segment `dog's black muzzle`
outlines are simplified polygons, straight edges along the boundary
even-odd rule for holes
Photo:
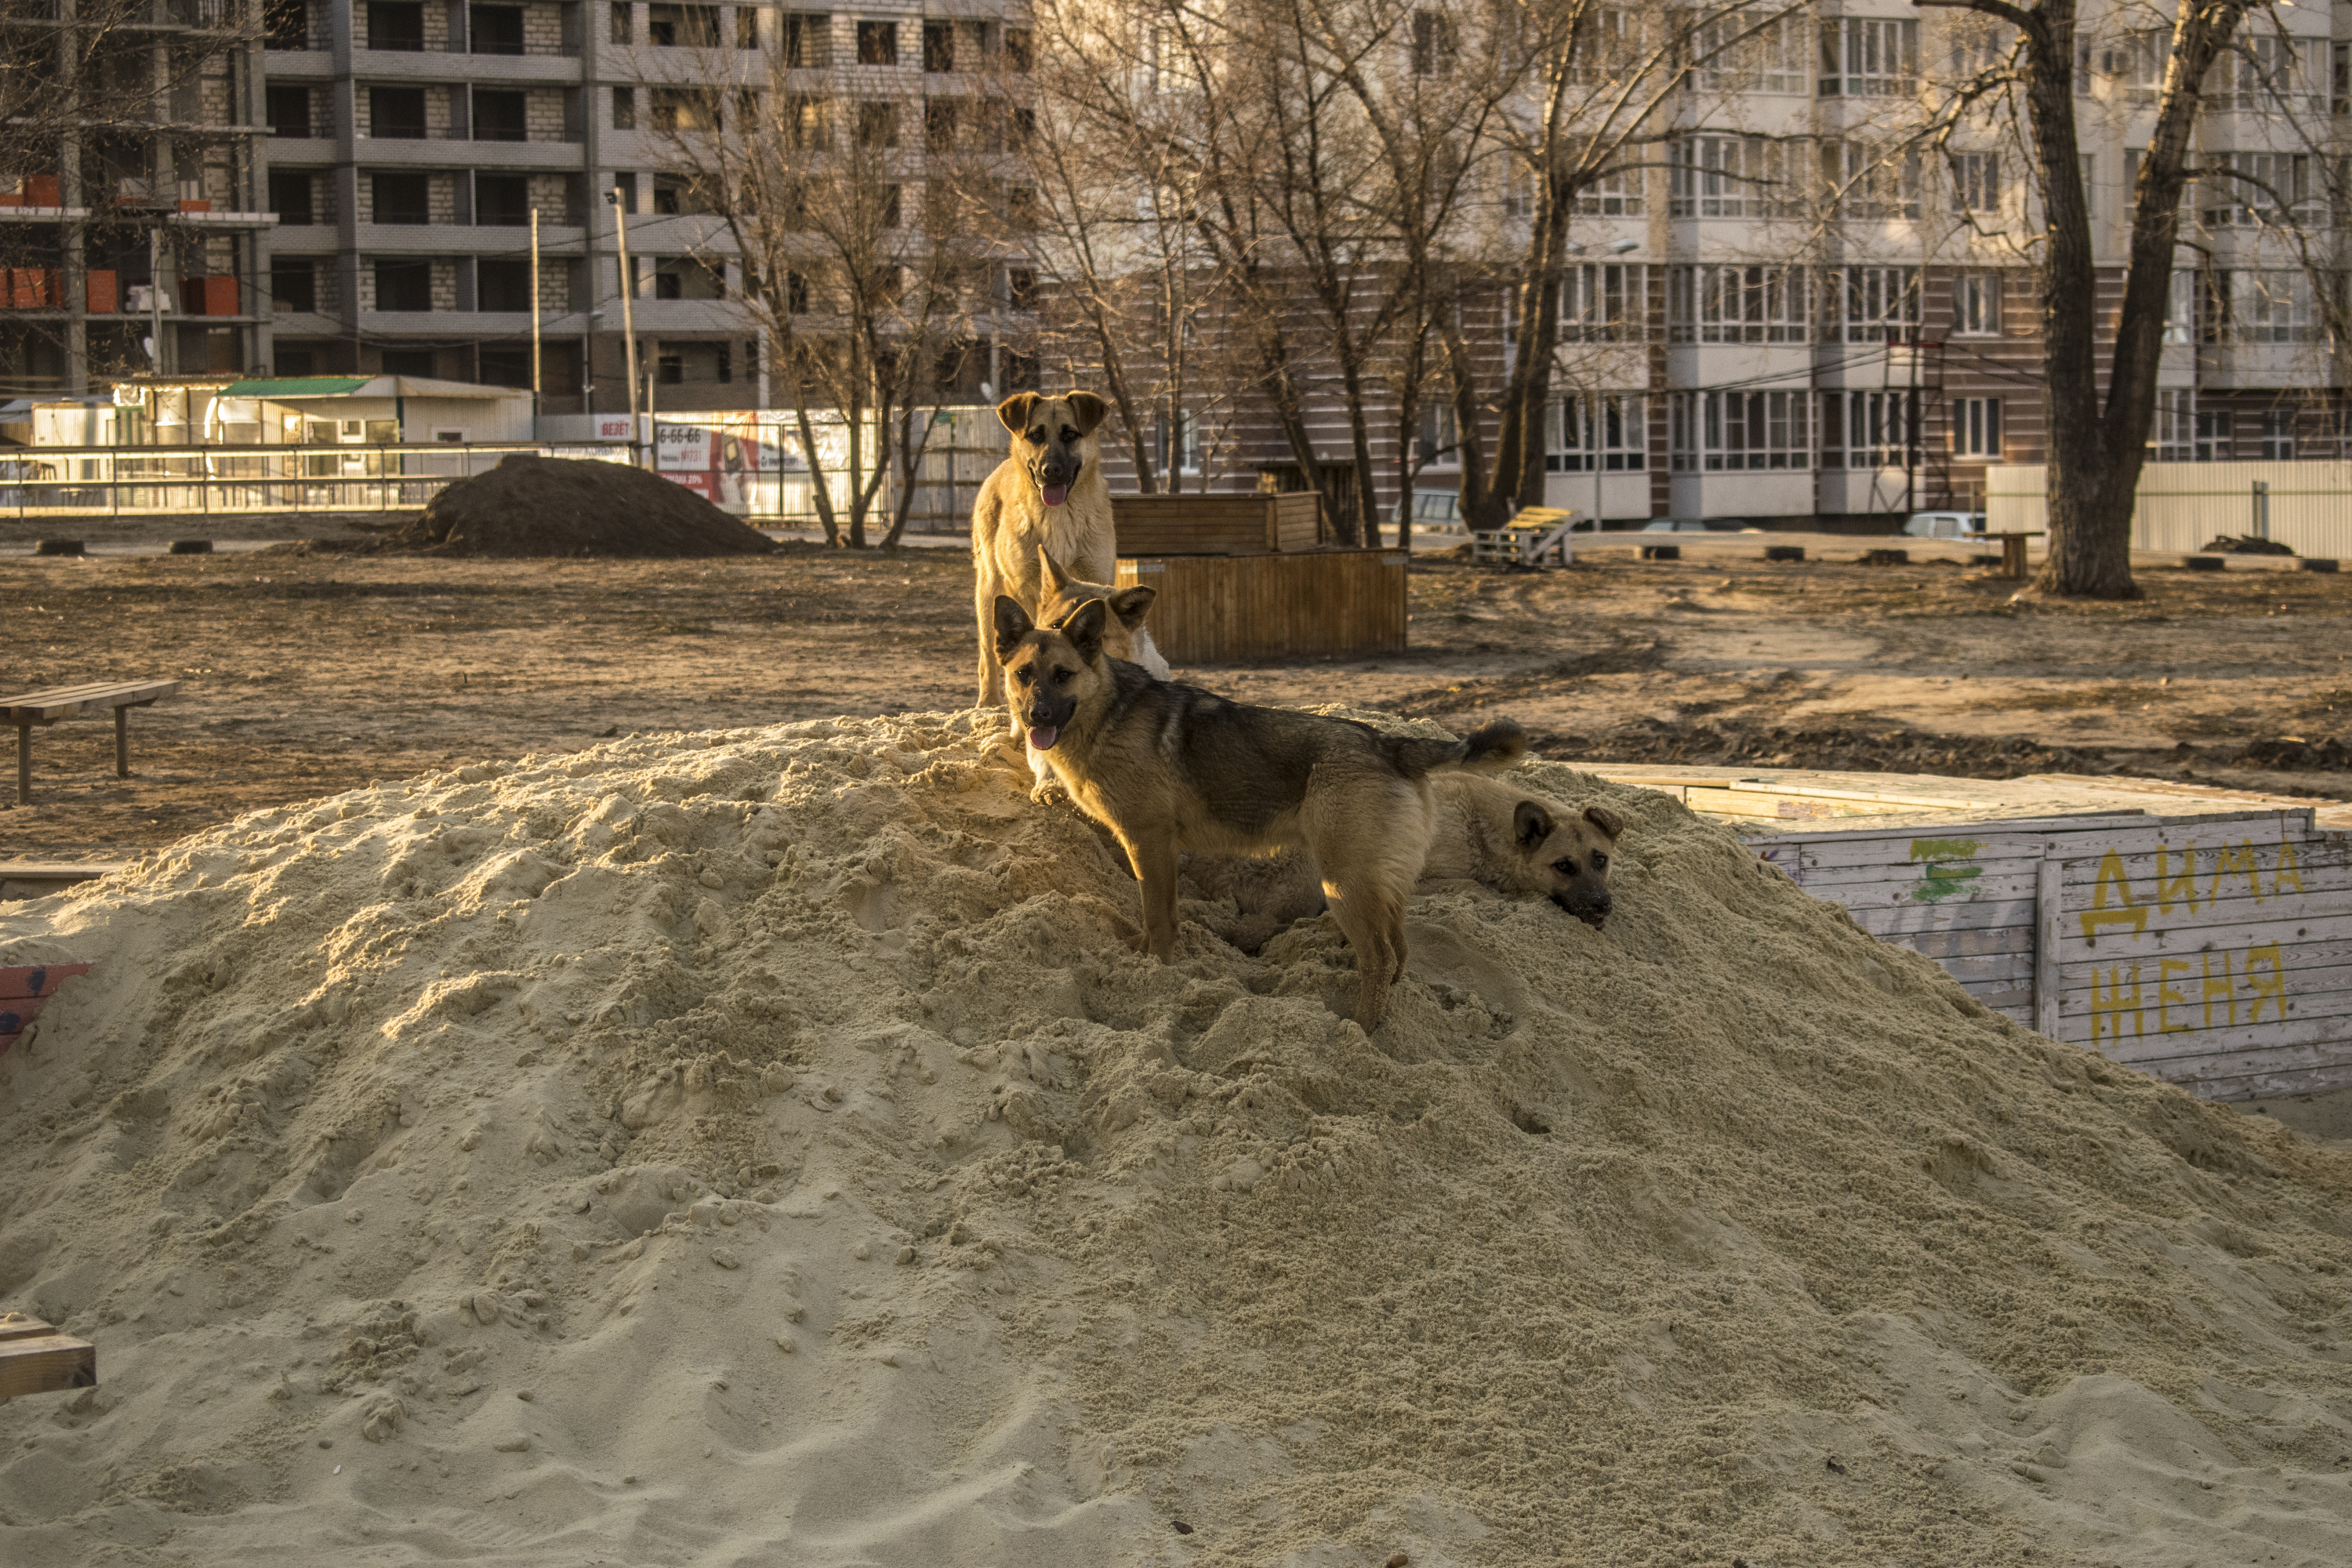
[[[1058,446],[1047,448],[1031,466],[1033,478],[1041,489],[1047,487],[1066,487],[1074,485],[1084,466],[1076,455]]]
[[[1601,928],[1613,905],[1610,895],[1603,891],[1596,897],[1578,900],[1565,894],[1554,893],[1550,900],[1563,910],[1596,929]]]
[[[1024,711],[1023,720],[1025,726],[1032,729],[1048,729],[1057,731],[1066,725],[1076,706],[1076,700],[1071,698],[1054,700],[1042,697],[1034,698]]]

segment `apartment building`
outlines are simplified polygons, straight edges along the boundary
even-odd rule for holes
[[[194,375],[242,372],[267,363],[267,216],[261,194],[263,68],[258,38],[231,0],[101,0],[77,6],[14,0],[0,5],[0,40],[10,73],[8,124],[0,130],[0,397],[78,395],[126,374]]]
[[[768,59],[781,59],[791,89],[845,117],[856,101],[922,103],[955,87],[958,42],[968,71],[1000,36],[1002,9],[960,6],[956,19],[930,18],[911,0],[871,0],[854,15],[759,5],[568,0],[271,0],[266,45],[268,205],[279,221],[268,238],[269,364],[277,375],[393,373],[530,385],[530,216],[539,216],[542,412],[558,415],[626,409],[618,223],[627,222],[634,324],[657,408],[749,408],[768,403],[767,366],[723,221],[694,209],[689,182],[666,164],[666,136],[682,86],[768,83]]]
[[[1706,59],[1681,89],[1664,138],[1628,149],[1621,168],[1579,199],[1547,428],[1548,500],[1623,521],[1672,515],[1873,528],[1911,509],[1980,506],[1990,463],[2042,461],[2043,417],[2031,174],[2016,134],[1979,117],[1937,144],[1919,145],[1918,132],[1958,84],[2005,56],[2010,30],[1973,13],[1923,11],[1896,0],[1832,0],[1774,19],[1767,5],[1723,20],[1718,37],[1748,37]],[[2222,58],[2208,79],[2196,157],[2217,175],[2193,184],[2187,206],[2149,452],[2168,460],[2352,454],[2344,363],[2330,345],[2328,293],[2342,300],[2348,214],[2328,197],[2329,163],[2341,159],[2352,7],[2284,7],[2250,16],[2242,54]],[[2098,263],[2097,298],[2081,302],[2110,342],[2121,294],[2133,188],[2169,51],[2156,14],[2086,5],[2076,116]],[[1220,409],[1162,410],[1154,437],[1189,486],[1227,489],[1298,483],[1290,448],[1265,411],[1246,398]],[[1423,389],[1415,491],[1445,492],[1460,480],[1453,417],[1442,385]],[[1344,411],[1325,375],[1308,405],[1319,460],[1345,462],[1350,441]],[[1480,200],[1505,258],[1524,247],[1525,209],[1505,173]],[[1401,445],[1389,405],[1371,416],[1381,517],[1394,516]],[[1467,321],[1495,372],[1517,352],[1515,321],[1501,308]],[[1402,69],[1445,70],[1444,52],[1415,49]],[[1635,41],[1658,17],[1626,12],[1613,24]]]

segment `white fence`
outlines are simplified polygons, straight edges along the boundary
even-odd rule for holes
[[[0,521],[149,515],[223,516],[301,512],[354,512],[416,510],[449,482],[488,470],[512,453],[627,463],[632,454],[626,444],[497,444],[129,447],[80,448],[25,447],[0,454]]]
[[[2193,552],[2219,535],[2259,535],[2287,545],[2302,556],[2352,558],[2352,462],[2327,460],[2234,462],[2150,462],[2143,468],[2136,499],[2131,541],[2136,549]],[[2046,529],[2045,468],[2039,465],[1995,465],[1987,471],[1988,528],[1994,531],[2038,531]]]

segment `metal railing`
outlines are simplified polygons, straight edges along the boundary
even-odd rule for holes
[[[630,463],[635,455],[626,443],[512,443],[505,444],[31,447],[0,450],[0,518],[31,519],[151,515],[201,516],[396,511],[418,509],[454,480],[486,472],[511,453]]]

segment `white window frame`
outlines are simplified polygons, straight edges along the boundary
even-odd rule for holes
[[[1435,400],[1424,404],[1421,411],[1417,456],[1422,470],[1457,471],[1462,466],[1458,418],[1454,405],[1448,400]]]
[[[1955,458],[2000,460],[2003,455],[2000,397],[1961,397],[1952,401],[1950,417],[1950,451]]]
[[[2003,199],[2000,153],[1991,151],[1975,151],[1948,153],[1955,211],[1969,214],[1998,214],[2002,210]]]
[[[1573,394],[1549,402],[1544,426],[1547,437],[1546,469],[1550,472],[1591,474],[1598,467],[1602,473],[1642,472],[1647,468],[1647,397],[1641,393],[1604,393]]]
[[[1920,456],[1917,394],[1906,390],[1830,392],[1822,394],[1822,468],[1863,471],[1917,465]]]
[[[1812,275],[1806,268],[1752,266],[1681,266],[1670,270],[1668,296],[1670,340],[1684,342],[1802,344],[1813,338]]]
[[[1672,454],[1672,467],[1680,470],[1716,472],[1766,471],[1808,471],[1813,467],[1812,393],[1809,390],[1744,390],[1674,393],[1670,420],[1677,444]]]
[[[1906,97],[1916,89],[1918,75],[1918,22],[1914,19],[1851,16],[1825,18],[1821,22],[1820,97]]]
[[[1569,265],[1563,271],[1559,305],[1559,341],[1562,342],[1634,342],[1646,339],[1646,266],[1639,263],[1587,263]]]
[[[2158,388],[2152,409],[2148,444],[2153,460],[2168,462],[2194,460],[2195,396],[2194,388]]]
[[[1788,216],[1799,210],[1790,176],[1796,165],[1787,144],[1763,137],[1719,132],[1706,132],[1680,137],[1669,143],[1670,216],[1759,218]]]
[[[1830,297],[1825,302],[1834,314],[1832,341],[1864,343],[1901,342],[1919,335],[1925,323],[1919,269],[1915,267],[1851,266],[1830,269]]]
[[[1951,284],[1955,337],[1997,337],[2002,335],[2001,307],[2001,274],[1989,271],[1965,271],[1955,274]]]

